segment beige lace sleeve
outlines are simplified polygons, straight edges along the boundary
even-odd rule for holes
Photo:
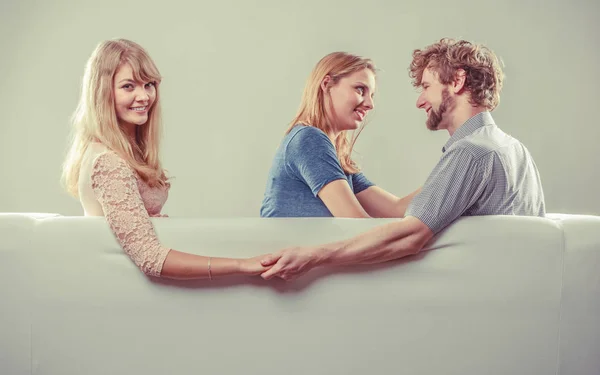
[[[108,223],[124,251],[145,274],[153,276],[160,276],[163,264],[170,249],[161,245],[158,239],[148,213],[141,198],[134,172],[123,159],[113,152],[105,152],[96,158],[93,164],[91,177],[93,191],[101,206]]]

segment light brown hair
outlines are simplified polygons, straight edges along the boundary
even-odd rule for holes
[[[481,106],[491,111],[496,108],[500,101],[500,93],[503,85],[504,75],[501,66],[501,62],[493,51],[481,44],[477,44],[464,40],[456,40],[449,38],[443,38],[438,42],[421,49],[413,50],[413,59],[410,65],[409,74],[413,81],[413,86],[420,87],[424,70],[428,68],[435,72],[442,84],[450,84],[456,77],[457,70],[465,70],[466,76],[464,87],[470,95],[470,101],[472,105]]]
[[[315,127],[330,135],[332,129],[332,124],[328,123],[325,108],[325,95],[321,87],[321,83],[326,76],[331,76],[330,86],[335,85],[340,79],[363,69],[369,69],[375,74],[376,68],[373,62],[369,59],[344,52],[333,52],[322,58],[315,66],[306,82],[299,108],[296,115],[289,125],[286,134],[290,132],[293,127],[298,124]],[[357,138],[364,127],[363,123],[352,141],[348,141],[347,131],[341,131],[335,140],[337,156],[344,172],[351,174],[359,172],[358,165],[351,159],[352,150]]]

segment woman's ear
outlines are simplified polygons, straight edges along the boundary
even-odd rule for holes
[[[327,93],[328,89],[328,87],[331,81],[331,77],[328,75],[326,75],[323,79],[320,86],[324,93]]]

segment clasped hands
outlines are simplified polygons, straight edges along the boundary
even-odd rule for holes
[[[251,275],[259,275],[266,280],[277,277],[287,281],[294,279],[306,273],[315,267],[319,265],[321,257],[319,253],[319,249],[314,247],[290,247],[277,252],[246,259],[241,259],[240,262],[241,271],[246,274]]]

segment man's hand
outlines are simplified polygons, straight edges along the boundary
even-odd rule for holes
[[[316,248],[310,247],[292,247],[280,251],[276,253],[265,256],[261,262],[262,266],[270,268],[261,274],[262,279],[268,280],[274,277],[279,277],[284,280],[292,280],[304,274],[319,264],[319,255]]]

